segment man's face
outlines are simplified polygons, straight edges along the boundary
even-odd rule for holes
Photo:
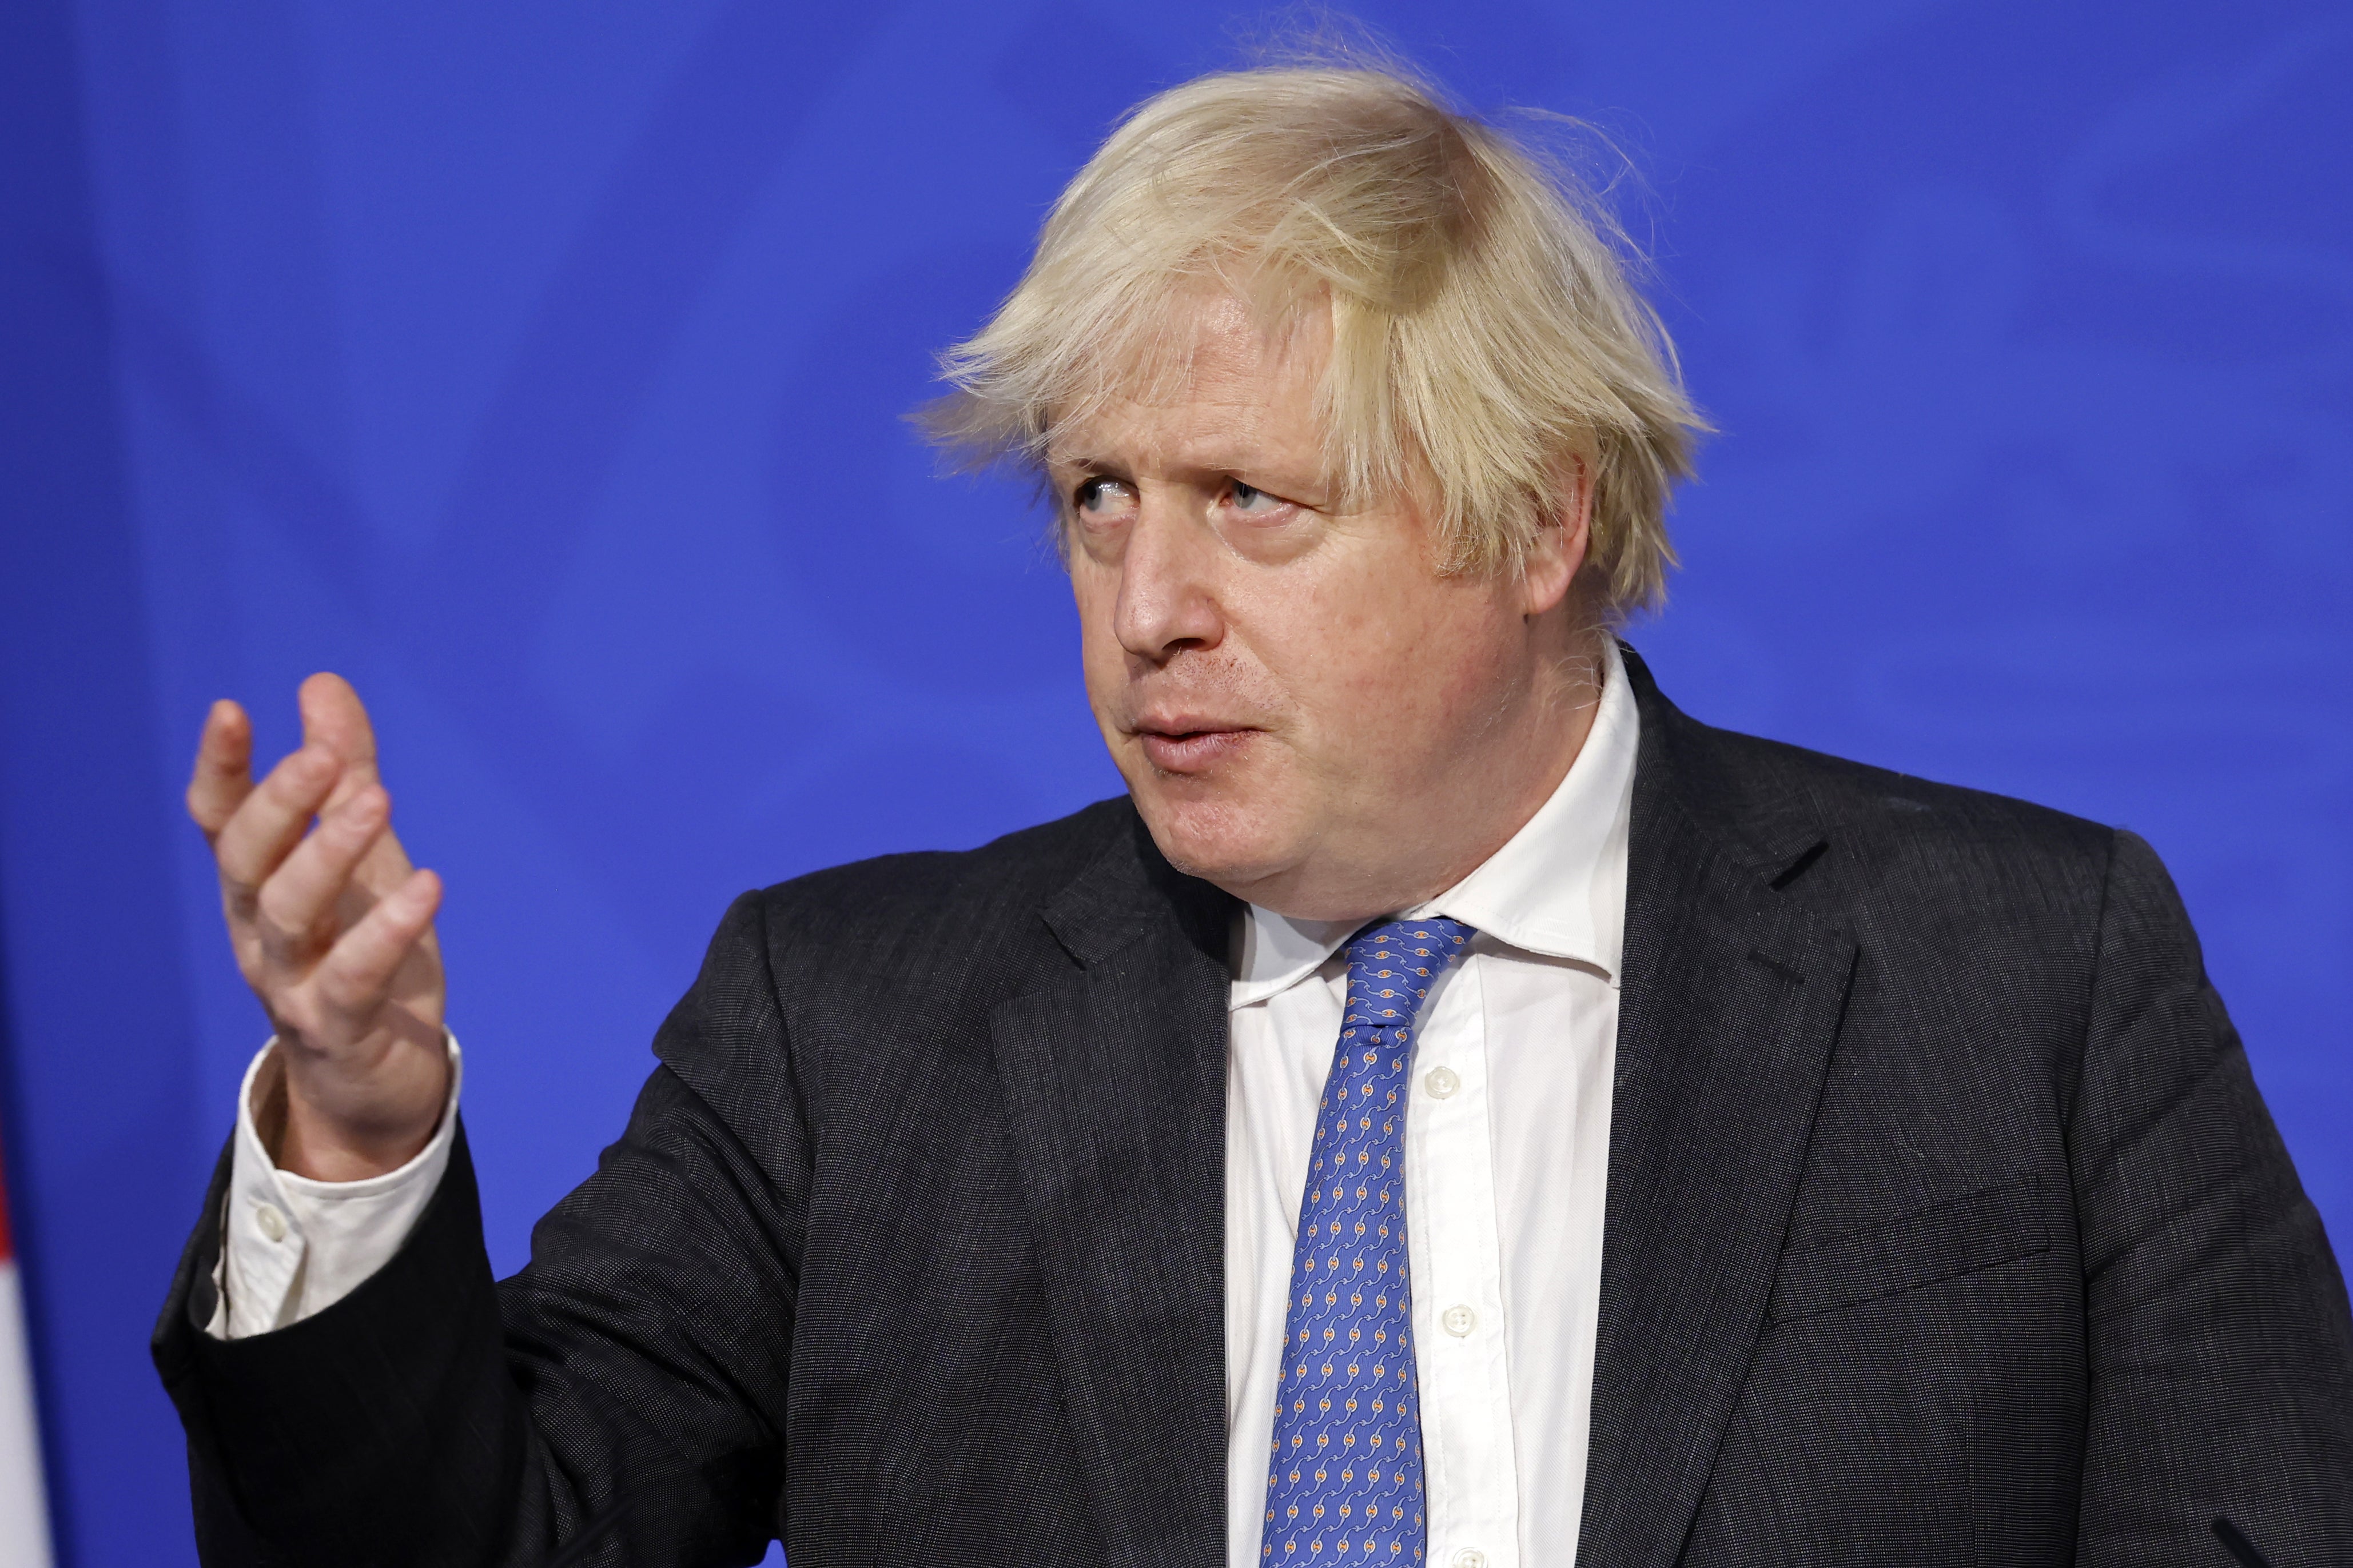
[[[1437,894],[1499,847],[1559,781],[1584,731],[1579,714],[1556,713],[1565,592],[1583,552],[1582,499],[1525,576],[1440,574],[1423,511],[1403,495],[1342,506],[1327,475],[1314,395],[1330,342],[1324,320],[1270,339],[1239,303],[1205,298],[1192,317],[1198,333],[1186,384],[1164,399],[1117,402],[1049,454],[1063,510],[1091,703],[1112,752],[1158,847],[1178,868],[1289,915],[1327,920],[1368,918]]]

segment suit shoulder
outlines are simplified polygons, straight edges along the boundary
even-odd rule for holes
[[[990,922],[1007,911],[1034,909],[1133,829],[1134,806],[1122,795],[1094,803],[1067,816],[1015,831],[970,850],[907,852],[882,856],[808,872],[749,895],[773,932],[828,933],[836,939],[944,924]]]
[[[1868,952],[1936,994],[1976,995],[1988,973],[2003,974],[2006,985],[2064,1013],[2085,994],[2085,979],[2100,951],[2100,931],[2120,850],[2120,835],[2112,827],[2011,796],[1945,784],[1776,742],[1721,731],[1687,737],[1712,779],[1696,795],[1736,843],[1752,851],[1749,862],[1776,898],[1837,922]]]
[[[1862,846],[1901,847],[1908,855],[2042,861],[2104,877],[2116,847],[2116,831],[2108,826],[2013,796],[1927,779],[1765,738],[1694,725],[1717,760],[1718,777],[1740,781],[1736,790],[1753,804],[1767,801],[1800,814],[1827,834]]]

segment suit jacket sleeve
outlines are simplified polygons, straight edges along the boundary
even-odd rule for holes
[[[492,1283],[462,1128],[442,1184],[395,1259],[337,1304],[288,1329],[231,1342],[201,1332],[219,1239],[217,1190],[189,1247],[156,1336],[155,1358],[188,1433],[201,1555],[208,1565],[754,1563],[773,1533],[782,1476],[782,1435],[807,1173],[807,1142],[772,980],[760,902],[749,894],[728,911],[698,980],[658,1037],[659,1068],[596,1173],[534,1227],[531,1264],[503,1285]]]
[[[2200,950],[2175,889],[2151,849],[2136,837],[2119,832],[2109,875],[2085,1053],[2067,1128],[2084,1250],[2089,1359],[2089,1407],[2078,1560],[2089,1565],[2230,1562],[2212,1531],[2217,1515],[2231,1519],[2276,1566],[2353,1562],[2353,1320],[2322,1226],[2257,1090],[2242,1045],[2204,972]]]

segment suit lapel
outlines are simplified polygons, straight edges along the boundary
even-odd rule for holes
[[[1706,777],[1708,733],[1667,705],[1629,651],[1642,720],[1630,850],[1627,919],[1588,1474],[1578,1560],[1587,1568],[1656,1568],[1679,1557],[1760,1331],[1822,1081],[1843,1007],[1855,949],[1844,933],[1783,902],[1772,873],[1820,842],[1809,826],[1776,810],[1731,823],[1721,816],[1733,782]]]
[[[1041,1263],[1066,1408],[1102,1535],[1102,1563],[1216,1566],[1224,1557],[1225,1401],[1223,1253],[1227,942],[1231,900],[1168,869],[1131,813],[1131,830],[1045,909],[1045,919],[1082,968],[1047,987],[1004,1003],[991,1015],[997,1068]]]

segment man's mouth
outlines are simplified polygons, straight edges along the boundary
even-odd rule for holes
[[[1237,755],[1258,731],[1246,727],[1186,716],[1138,722],[1134,731],[1146,759],[1159,771],[1174,773],[1199,773]]]

